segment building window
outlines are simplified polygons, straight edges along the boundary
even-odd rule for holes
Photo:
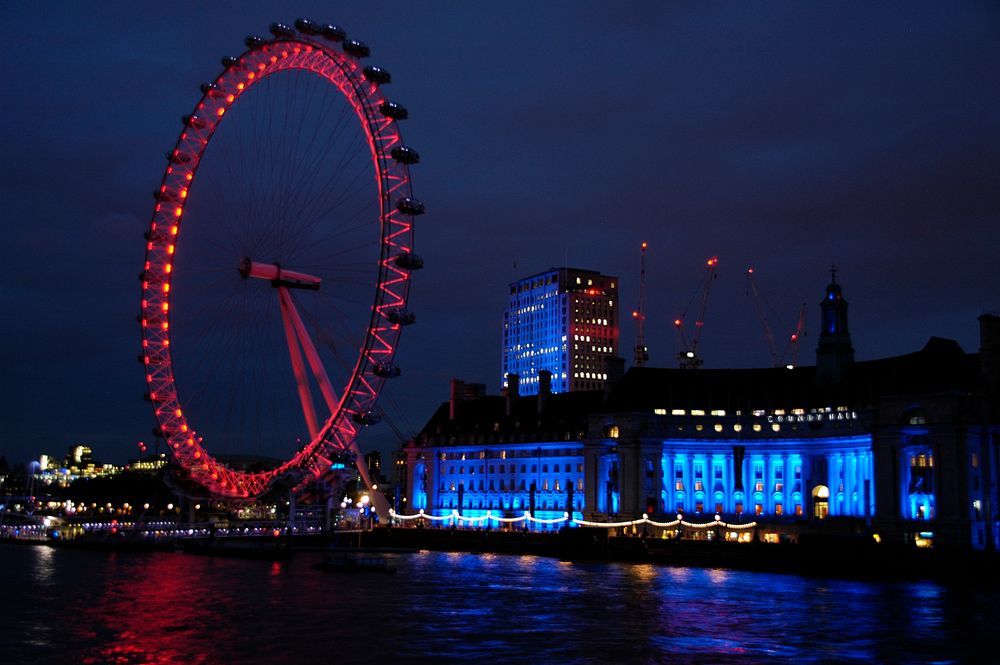
[[[776,503],[774,507],[774,509],[775,515],[779,516],[783,514],[783,505],[780,503]]]
[[[763,513],[763,507],[761,503],[755,503],[755,514],[758,515],[762,515]]]

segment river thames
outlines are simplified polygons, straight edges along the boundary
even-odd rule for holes
[[[713,569],[664,567],[646,564],[568,563],[545,557],[427,552],[389,555],[398,573],[349,574],[314,570],[320,552],[297,552],[286,562],[217,558],[175,553],[102,552],[0,545],[0,581],[3,591],[0,655],[1,663],[385,663],[494,661],[498,663],[914,663],[998,662],[990,637],[1000,622],[996,589],[922,582],[865,582]]]

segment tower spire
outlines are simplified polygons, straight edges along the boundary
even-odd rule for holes
[[[817,348],[817,382],[821,385],[835,385],[841,382],[846,368],[854,362],[854,353],[849,332],[847,311],[849,303],[843,298],[841,286],[836,282],[837,269],[834,264],[831,268],[831,282],[827,285],[824,300],[820,303],[822,327]]]

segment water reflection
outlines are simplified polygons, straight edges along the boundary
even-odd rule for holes
[[[54,578],[54,571],[53,569],[55,550],[45,547],[36,548],[35,556],[33,560],[33,565],[32,580],[37,589],[52,585]]]
[[[904,584],[819,580],[784,575],[624,564],[574,564],[539,557],[427,553],[394,556],[396,575],[349,575],[325,573],[310,568],[320,553],[297,553],[291,562],[242,561],[170,554],[134,555],[3,547],[0,577],[9,599],[0,639],[15,654],[4,663],[260,663],[343,660],[362,663],[399,663],[486,658],[508,663],[703,662],[939,662],[970,657],[974,639],[1000,619],[991,589],[949,589],[930,583]]]

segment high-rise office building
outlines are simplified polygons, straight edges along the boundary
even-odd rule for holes
[[[547,271],[511,283],[509,301],[504,317],[501,386],[506,387],[508,374],[519,375],[519,394],[530,395],[539,393],[539,370],[551,371],[551,391],[555,393],[572,391],[604,389],[609,381],[624,370],[624,364],[618,356],[619,335],[618,318],[618,278],[593,271],[568,268],[553,268]]]

